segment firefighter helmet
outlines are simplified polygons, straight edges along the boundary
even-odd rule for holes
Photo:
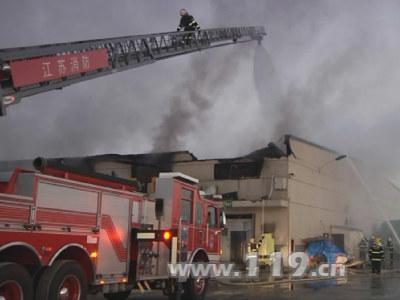
[[[381,242],[381,238],[380,237],[376,237],[375,241],[377,242],[375,243],[380,243]]]

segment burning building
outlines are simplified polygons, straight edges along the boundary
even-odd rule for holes
[[[257,239],[267,233],[272,237],[275,251],[282,252],[284,256],[293,251],[304,251],[308,239],[316,237],[330,237],[351,255],[357,258],[359,254],[358,244],[363,235],[380,235],[384,238],[390,237],[399,243],[396,229],[400,208],[400,190],[386,179],[376,175],[369,176],[352,158],[295,136],[287,135],[282,140],[282,146],[272,143],[245,156],[227,159],[213,159],[199,160],[192,153],[185,151],[131,155],[108,154],[76,158],[59,158],[63,163],[81,168],[126,178],[133,178],[139,181],[143,192],[149,192],[154,188],[152,178],[160,172],[180,172],[198,179],[204,194],[220,200],[225,208],[228,226],[222,233],[223,260],[241,262],[244,258],[247,244],[252,236]],[[0,172],[10,168],[10,162],[0,164]]]

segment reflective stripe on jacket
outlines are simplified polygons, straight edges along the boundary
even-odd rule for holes
[[[378,244],[373,244],[369,250],[369,256],[371,261],[382,261],[384,258],[384,250],[382,245]]]

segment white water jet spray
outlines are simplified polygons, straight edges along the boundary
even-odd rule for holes
[[[400,243],[400,239],[396,231],[387,217],[384,211],[375,198],[369,187],[353,162],[349,157],[349,164],[352,169],[359,179],[363,187],[368,194],[370,198],[374,203],[378,209],[388,226],[391,231],[395,237],[399,245]]]

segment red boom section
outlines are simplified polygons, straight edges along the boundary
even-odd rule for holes
[[[108,58],[107,49],[103,48],[70,54],[64,54],[12,61],[10,63],[12,77],[14,87],[19,87],[30,84],[41,82],[72,75],[86,72],[102,68],[108,66]]]

